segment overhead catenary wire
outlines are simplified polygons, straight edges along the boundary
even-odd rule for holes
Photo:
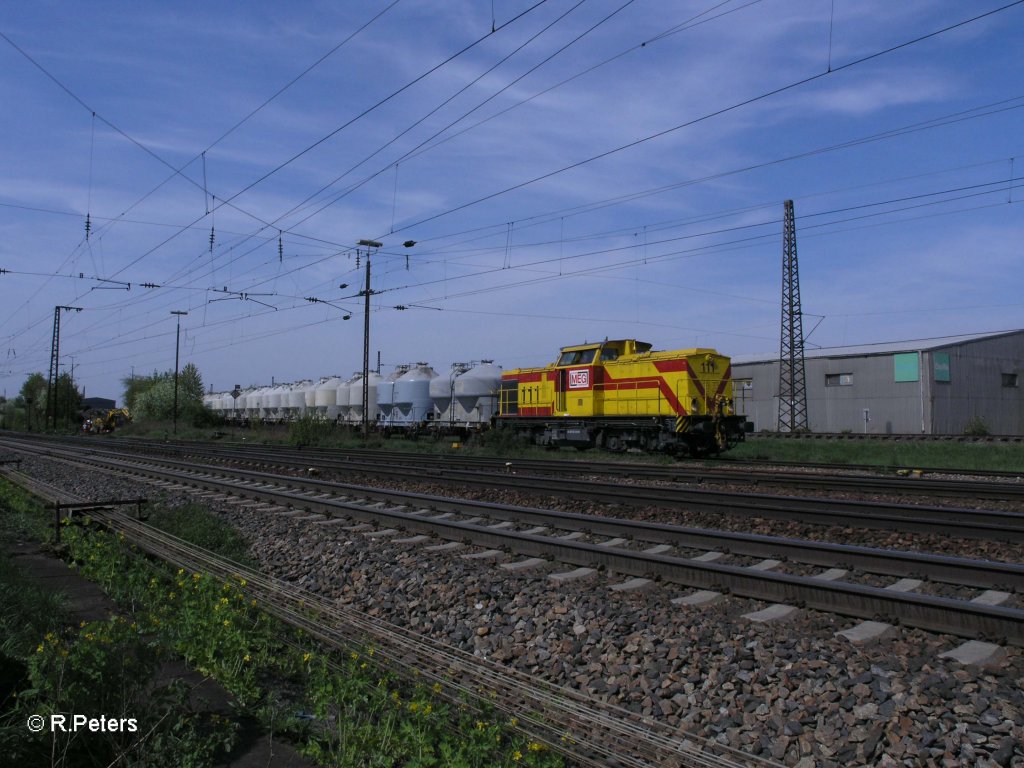
[[[1024,4],[1024,0],[1015,0],[1010,3],[983,13],[860,57],[824,72],[820,72],[791,82],[697,117],[523,181],[415,221],[398,228],[396,232],[404,231],[447,216],[484,202],[576,169],[686,128],[831,76],[835,74],[947,33]]]
[[[519,248],[524,245],[524,239],[519,236],[519,232],[518,230],[526,226],[517,216],[517,221],[516,225],[517,233],[515,248]],[[1009,182],[1008,197],[1012,199],[1013,175],[1011,173],[1011,181]],[[240,285],[230,286],[233,288],[243,289],[248,287],[248,281]],[[301,270],[304,261],[300,260],[297,260],[292,263]],[[188,273],[189,278],[191,276],[200,274],[205,271],[201,269],[198,269],[193,272]],[[216,263],[220,264],[224,263],[224,259],[218,259]],[[283,263],[282,259],[278,257],[278,263]],[[279,243],[280,241],[280,229],[278,235]],[[414,258],[419,258],[419,255],[414,255]],[[220,244],[218,242],[218,249],[220,248]],[[285,272],[285,268],[280,271]],[[237,270],[233,274],[238,274]],[[97,274],[103,272],[96,272]],[[270,240],[268,237],[267,242]]]

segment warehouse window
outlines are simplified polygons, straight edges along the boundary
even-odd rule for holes
[[[852,386],[853,380],[853,373],[841,373],[839,374],[826,374],[825,379],[825,383],[826,387],[845,386]]]
[[[1018,374],[1014,373],[1002,373],[1002,387],[1011,387],[1015,388],[1019,386],[1018,378]]]
[[[749,378],[744,379],[734,379],[734,388],[740,390],[747,391],[751,391],[753,388],[753,381]]]

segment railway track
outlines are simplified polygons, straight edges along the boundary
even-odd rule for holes
[[[380,465],[427,468],[437,471],[511,471],[521,474],[638,480],[668,483],[749,485],[753,487],[840,491],[896,496],[926,496],[1024,502],[1024,484],[1019,473],[986,473],[981,480],[934,478],[912,474],[897,476],[878,474],[880,467],[860,466],[814,465],[823,472],[794,471],[777,463],[764,467],[755,462],[737,463],[725,468],[730,463],[726,458],[709,467],[683,463],[668,465],[603,461],[517,458],[513,459],[367,450],[293,449],[243,445],[213,446],[207,443],[174,443],[132,440],[132,444],[151,450],[256,458],[270,461],[302,457],[305,461],[349,464],[353,466]],[[951,474],[952,470],[926,470]]]
[[[522,493],[592,501],[634,507],[654,507],[785,520],[807,524],[848,526],[1024,544],[1024,514],[1012,512],[899,503],[746,493],[681,486],[655,486],[617,483],[586,478],[533,475],[521,471],[518,464],[488,462],[489,469],[465,469],[438,464],[432,456],[425,462],[407,461],[404,455],[393,464],[378,453],[369,459],[298,452],[268,451],[260,449],[241,450],[157,444],[148,448],[160,454],[180,456],[182,460],[207,462],[213,459],[229,464],[274,466],[300,473],[312,468],[322,473],[349,473],[387,478],[399,482],[433,482],[490,489],[507,489]],[[89,451],[97,455],[120,455],[113,445],[99,450],[91,443]]]
[[[373,648],[378,661],[415,684],[436,683],[435,690],[453,706],[465,706],[487,691],[489,705],[517,724],[513,727],[583,767],[602,768],[613,765],[625,768],[714,768],[781,768],[778,763],[741,752],[714,740],[687,735],[670,726],[592,698],[575,689],[558,686],[349,607],[343,607],[319,595],[215,555],[112,509],[91,514],[110,530],[121,533],[132,545],[178,568],[205,572],[233,583],[265,611],[332,648],[347,651]],[[81,497],[18,472],[0,469],[0,473],[46,501],[63,503],[85,502]]]
[[[554,563],[574,565],[579,569],[598,569],[640,579],[654,579],[707,592],[722,592],[783,605],[799,606],[871,620],[881,620],[975,639],[984,638],[1024,645],[1024,610],[991,604],[991,595],[1024,586],[1024,566],[770,537],[724,533],[378,489],[168,459],[90,455],[87,459],[68,449],[34,448],[38,451],[96,468],[144,477],[171,487],[203,490],[213,497],[232,495],[276,507],[295,508],[352,523],[356,531],[362,525],[379,526],[372,534],[405,544],[424,543],[429,536],[448,541],[437,549],[457,549],[468,544],[482,548],[493,557],[510,551],[527,559],[503,565],[511,569]],[[865,572],[917,578],[984,589],[986,593],[963,600],[838,580],[835,569],[837,562]],[[715,553],[725,551],[746,557],[783,557],[798,563],[830,566],[828,574],[802,575],[776,572],[764,561],[749,566],[720,563],[705,554],[693,556],[689,549]],[[560,574],[571,579],[574,572]]]

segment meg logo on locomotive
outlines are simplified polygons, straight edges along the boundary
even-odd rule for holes
[[[568,389],[588,389],[590,385],[590,369],[575,369],[568,372]]]

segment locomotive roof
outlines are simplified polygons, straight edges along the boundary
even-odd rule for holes
[[[574,351],[600,348],[605,345],[615,346],[624,348],[628,342],[633,342],[636,352],[641,353],[652,350],[653,345],[649,343],[632,339],[621,339],[613,340],[605,339],[604,341],[565,346],[560,348],[562,352],[569,351]]]

